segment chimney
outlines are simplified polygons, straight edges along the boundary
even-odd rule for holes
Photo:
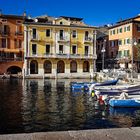
[[[23,16],[26,17],[26,11],[24,11]]]

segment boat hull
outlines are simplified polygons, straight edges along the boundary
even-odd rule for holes
[[[139,107],[140,109],[140,100],[134,99],[112,99],[109,101],[109,105],[113,107]]]
[[[103,95],[110,95],[111,96],[116,95],[120,95],[122,92],[123,91],[127,92],[129,95],[133,95],[140,94],[140,85],[124,86],[126,85],[122,86],[113,86],[101,87],[103,86],[98,87],[98,86],[93,89],[100,91],[100,94]]]

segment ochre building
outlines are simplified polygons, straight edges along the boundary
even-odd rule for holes
[[[25,20],[24,27],[24,76],[29,77],[36,77],[53,78],[51,77],[58,78],[83,78],[87,78],[92,76],[95,67],[96,53],[96,49],[93,44],[96,44],[96,34],[95,32],[96,28],[87,25],[83,23],[82,18],[68,17],[63,16],[58,18],[55,18],[47,16],[41,16],[43,17],[38,17],[34,19],[29,18]]]

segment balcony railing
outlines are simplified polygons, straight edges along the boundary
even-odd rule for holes
[[[10,34],[10,32],[8,31],[0,31],[0,35],[2,36],[6,36]]]
[[[77,59],[96,59],[97,57],[97,56],[90,54],[87,55],[83,54],[71,54],[59,53],[55,54],[51,53],[47,53],[43,54],[32,54],[26,57],[29,57],[33,58],[31,57],[42,58],[67,58],[68,59],[72,58]]]
[[[23,61],[23,58],[19,57],[15,58],[1,57],[0,58],[1,63],[2,62],[15,61]]]
[[[69,42],[70,40],[71,39],[67,36],[58,36],[57,38],[58,42]]]
[[[23,34],[23,32],[21,31],[17,31],[16,30],[15,35],[22,36]]]
[[[93,42],[93,41],[92,37],[85,37],[84,41],[85,43],[88,42]]]

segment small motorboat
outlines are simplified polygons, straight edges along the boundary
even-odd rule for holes
[[[118,97],[113,98],[109,100],[109,105],[112,107],[140,107],[140,95],[129,96],[126,92],[122,92],[124,93],[120,93],[122,94]]]
[[[115,85],[111,86],[113,85],[109,86],[95,86],[91,87],[90,91],[95,90],[100,91],[100,95],[105,95],[103,94],[107,95],[106,94],[110,96],[116,95],[120,95],[122,92],[123,91],[127,92],[129,95],[133,94],[131,95],[140,94],[140,84],[135,84],[129,85],[131,84],[126,84],[124,85]]]
[[[91,85],[98,86],[103,86],[116,85],[119,79],[115,79],[117,80],[108,80],[100,83],[94,82],[87,82],[83,83],[85,82],[81,83],[75,83],[71,84],[71,88],[74,90],[75,89],[82,89],[86,92],[88,92]]]

